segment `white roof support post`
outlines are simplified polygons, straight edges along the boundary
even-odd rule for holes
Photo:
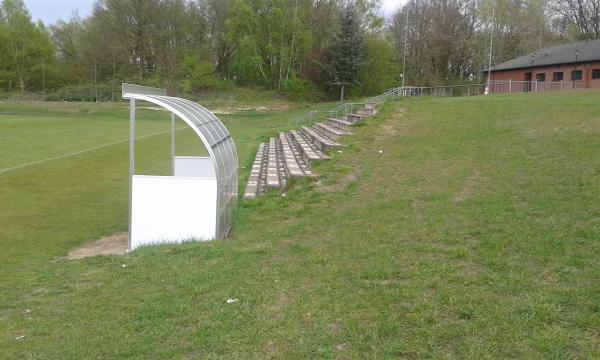
[[[129,166],[129,209],[128,232],[128,249],[131,250],[131,239],[132,217],[133,199],[132,201],[133,178],[135,171],[135,131],[136,109],[136,103],[135,99],[130,99],[130,129],[129,152],[129,157],[130,161]]]
[[[172,172],[172,176],[175,176],[175,158],[176,154],[175,133],[175,114],[171,112],[171,154]]]

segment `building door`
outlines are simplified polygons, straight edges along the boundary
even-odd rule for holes
[[[528,73],[524,73],[524,77],[523,92],[527,92],[531,91],[532,73],[530,72],[526,72]]]

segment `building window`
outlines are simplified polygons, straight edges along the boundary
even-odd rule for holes
[[[575,81],[577,80],[581,80],[582,78],[582,70],[571,71],[571,80]]]
[[[553,81],[563,81],[563,72],[554,72],[553,77]]]
[[[595,79],[600,79],[600,69],[594,69],[592,73],[592,78]]]
[[[536,74],[536,80],[539,82],[545,82],[545,75],[547,74],[543,73],[540,73]]]

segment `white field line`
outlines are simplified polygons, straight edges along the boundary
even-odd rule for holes
[[[86,153],[105,148],[112,146],[129,142],[129,138],[128,140],[119,141],[97,146],[83,150],[53,157],[24,164],[9,168],[0,169],[0,174],[9,172],[27,167],[38,165],[47,162],[80,155]],[[168,131],[160,132],[134,138],[138,140],[156,136],[170,133],[172,131]],[[175,130],[179,131],[187,127],[182,127]]]

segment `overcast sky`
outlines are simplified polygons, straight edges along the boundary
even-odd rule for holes
[[[95,0],[57,0],[53,1],[45,0],[25,0],[25,4],[30,11],[34,20],[41,20],[46,24],[52,24],[59,20],[67,20],[75,10],[77,11],[82,19],[91,13]],[[407,0],[382,0],[382,7],[383,13],[386,18],[389,18],[400,5]]]
[[[382,7],[383,13],[386,18],[388,18],[395,13],[395,11],[399,8],[401,4],[403,4],[408,0],[382,0]]]

